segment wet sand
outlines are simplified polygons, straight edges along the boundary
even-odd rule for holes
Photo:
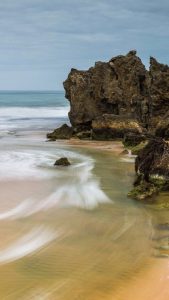
[[[27,139],[21,137],[21,144],[23,140],[23,150],[30,155],[30,149],[34,149],[32,155],[36,157],[38,153],[42,151],[41,157],[49,153],[51,157],[49,163],[53,164],[56,155],[71,155],[72,151],[76,156],[84,154],[84,162],[88,171],[88,163],[94,166],[86,183],[80,182],[80,191],[77,183],[83,173],[85,165],[79,164],[78,171],[69,169],[60,171],[59,177],[54,177],[59,173],[50,167],[36,170],[37,166],[31,164],[25,167],[30,171],[33,167],[37,180],[30,177],[26,178],[8,179],[0,181],[1,199],[0,216],[18,206],[24,200],[33,198],[33,204],[25,208],[20,217],[20,212],[1,221],[0,232],[0,268],[1,274],[7,274],[1,278],[0,294],[4,299],[15,300],[42,299],[53,300],[57,299],[62,300],[107,300],[168,300],[166,290],[168,271],[168,259],[152,259],[152,214],[142,206],[138,207],[137,203],[131,201],[125,196],[133,181],[133,164],[123,160],[126,156],[120,155],[124,149],[122,142],[100,142],[73,140],[46,143],[42,141],[38,144],[35,139],[31,145]],[[84,202],[85,197],[90,202],[94,197],[93,191],[84,195],[84,199],[79,198],[79,192],[86,192],[93,181],[98,180],[99,186],[106,195],[111,199],[111,203],[101,203],[92,210],[85,207]],[[64,188],[70,198],[72,185],[80,206],[76,207],[74,202],[64,207],[60,207],[57,200],[59,190]],[[36,245],[40,248],[33,248],[34,242],[38,240],[38,235],[45,243],[51,233],[51,240],[50,244]],[[33,213],[34,205],[44,202],[50,205]],[[25,251],[22,245],[23,239],[27,239],[27,235],[30,239],[30,243],[26,244],[28,249],[31,245],[30,253]],[[39,178],[39,172],[49,172],[49,178]],[[52,240],[53,232],[57,233],[61,232],[61,237]],[[160,220],[157,215],[157,224],[163,220],[163,213]],[[59,202],[64,202],[65,193]],[[161,298],[154,298],[159,293]],[[75,160],[75,166],[80,162]]]
[[[56,143],[61,143],[59,144],[67,145],[80,148],[92,149],[96,150],[112,152],[115,154],[122,154],[122,153],[124,150],[125,149],[121,141],[95,141],[85,140],[73,139],[73,138],[69,140],[64,140],[56,141]]]
[[[139,272],[137,276],[129,281],[127,281],[124,287],[109,299],[113,300],[149,300],[168,300],[169,298],[169,260],[167,259],[163,259],[157,260],[154,259],[148,269],[144,269]]]
[[[130,279],[126,280],[126,284],[124,281],[124,286],[119,287],[113,294],[110,298],[110,300],[169,300],[169,258],[161,258],[157,259],[150,259],[149,264],[148,262],[148,267],[143,267],[135,274]],[[63,143],[70,145],[74,147],[81,147],[85,148],[111,152],[114,154],[121,155],[125,149],[122,143],[117,141],[83,141],[76,139],[72,139]]]

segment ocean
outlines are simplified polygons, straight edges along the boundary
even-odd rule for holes
[[[13,133],[17,131],[45,130],[47,131],[55,128],[59,126],[65,122],[69,123],[68,119],[69,103],[64,96],[64,92],[60,91],[48,91],[44,92],[40,91],[0,91],[0,135],[9,134]]]

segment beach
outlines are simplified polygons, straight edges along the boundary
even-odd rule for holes
[[[128,198],[127,193],[132,187],[134,176],[134,157],[123,153],[124,148],[120,142],[84,141],[77,139],[66,141],[47,142],[45,126],[49,121],[49,131],[52,124],[67,121],[66,115],[62,116],[62,120],[49,118],[48,111],[43,123],[34,112],[33,124],[29,114],[28,128],[17,127],[21,120],[4,116],[6,126],[1,137],[0,152],[1,156],[0,167],[0,187],[1,191],[0,212],[0,269],[1,273],[0,292],[1,299],[14,300],[23,299],[44,299],[55,300],[79,299],[90,300],[108,299],[117,300],[129,299],[167,300],[168,258],[163,255],[168,252],[159,249],[168,242],[168,229],[159,228],[159,224],[168,222],[168,211],[164,209],[158,210],[150,205],[144,205]],[[61,157],[67,157],[72,164],[68,167],[54,167],[54,162]],[[13,130],[9,129],[9,122],[13,119]],[[43,127],[40,129],[40,121]],[[34,125],[38,123],[38,128]]]

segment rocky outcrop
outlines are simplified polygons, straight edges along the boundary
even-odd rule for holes
[[[67,79],[64,83],[65,95],[70,103],[70,109],[69,116],[72,127],[67,134],[55,130],[52,135],[47,136],[53,140],[60,138],[69,138],[73,135],[83,139],[114,139],[118,137],[123,138],[127,134],[133,133],[133,126],[128,126],[129,123],[137,125],[141,129],[141,134],[154,134],[161,135],[163,131],[163,137],[169,138],[169,132],[168,128],[169,120],[169,67],[160,63],[153,57],[150,58],[150,67],[147,71],[141,60],[137,55],[136,51],[131,51],[126,55],[121,55],[114,57],[108,62],[96,62],[95,66],[86,71],[71,69]],[[128,119],[126,127],[123,125]],[[140,135],[140,129],[137,134]],[[138,140],[142,138],[138,137]]]
[[[137,177],[135,184],[135,188],[128,195],[137,199],[142,200],[152,196],[156,194],[160,191],[169,190],[169,143],[161,138],[154,138],[140,151],[136,159],[135,166]]]
[[[141,61],[136,55],[136,51],[131,51],[125,56],[117,56],[106,63],[102,62],[97,62],[94,67],[91,68],[87,71],[79,71],[75,69],[72,69],[67,79],[64,83],[64,87],[66,92],[66,97],[70,102],[71,109],[69,115],[70,121],[73,127],[78,131],[86,129],[92,129],[92,125],[105,114],[120,116],[122,121],[123,117],[130,119],[137,119],[139,123],[146,127],[149,119],[150,110],[149,107],[149,91],[147,83],[148,81],[148,73]]]

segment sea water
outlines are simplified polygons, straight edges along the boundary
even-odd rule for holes
[[[59,126],[68,120],[67,114],[68,116],[69,105],[68,100],[65,99],[63,92],[54,92],[22,91],[0,91],[0,135],[8,133],[12,133],[16,131],[31,130],[49,130]]]
[[[167,230],[161,233],[158,226],[162,219],[164,224],[168,217],[168,212],[157,211],[133,201],[126,196],[131,187],[134,179],[134,157],[119,155],[97,149],[68,146],[64,143],[46,141],[46,132],[68,121],[67,113],[69,109],[68,101],[64,97],[64,92],[0,92],[0,122],[1,126],[0,161],[0,270],[1,277],[0,284],[0,299],[15,300],[35,299],[64,300],[80,300],[119,299],[113,296],[116,292],[122,289],[128,280],[135,278],[140,270],[148,268],[152,261],[158,259],[160,242],[168,236]],[[54,167],[55,160],[65,155],[72,162],[69,168]]]

